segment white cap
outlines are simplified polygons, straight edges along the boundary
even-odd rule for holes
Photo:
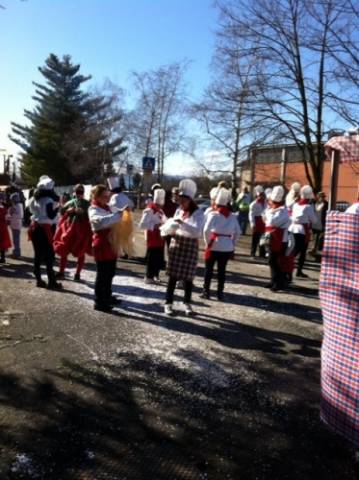
[[[270,199],[270,196],[272,192],[272,188],[268,187],[270,188],[265,189],[265,193],[266,199]]]
[[[51,190],[53,189],[55,184],[53,180],[48,176],[46,175],[42,175],[44,176],[41,176],[37,185],[38,190],[39,189],[46,190]]]
[[[295,182],[291,185],[290,190],[291,190],[295,192],[299,193],[299,192],[301,188],[301,184],[299,182]]]
[[[197,187],[195,182],[193,180],[189,179],[185,179],[180,182],[179,187],[179,196],[186,196],[192,198],[190,199],[194,199],[195,196],[197,191]]]
[[[165,201],[165,195],[166,193],[164,189],[156,189],[153,194],[153,202],[159,205],[164,205]]]
[[[262,186],[261,185],[257,185],[254,189],[254,191],[256,195],[257,196],[258,196],[264,192],[264,190]]]
[[[271,193],[270,198],[273,202],[281,202],[283,198],[284,194],[284,189],[283,187],[279,185],[274,187]]]
[[[157,189],[160,189],[161,187],[162,186],[158,183],[156,183],[152,185],[150,189],[152,193]]]
[[[215,200],[219,191],[219,188],[217,187],[215,187],[210,190],[210,198],[212,201],[216,201]]]
[[[302,187],[300,191],[300,195],[302,199],[313,199],[314,197],[312,187],[308,185],[306,185]]]
[[[120,187],[120,178],[117,176],[112,176],[108,178],[107,179],[107,183],[110,190],[113,190]]]
[[[231,191],[224,188],[219,189],[219,190],[215,200],[215,204],[221,206],[225,206],[229,204],[231,200]]]

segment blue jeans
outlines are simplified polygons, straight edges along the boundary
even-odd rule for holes
[[[12,230],[12,235],[14,247],[13,251],[13,255],[16,256],[21,256],[21,252],[20,241],[21,230],[13,229]]]
[[[241,232],[244,236],[246,232],[249,219],[249,212],[247,211],[245,212],[239,212],[238,216],[238,220],[241,231]]]

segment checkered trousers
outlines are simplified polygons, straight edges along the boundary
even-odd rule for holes
[[[323,257],[320,281],[320,300],[322,309],[324,325],[324,336],[322,348],[321,391],[321,419],[336,432],[342,435],[359,447],[359,215],[334,212],[330,212],[327,216]]]
[[[179,235],[175,235],[171,241],[169,249],[169,256],[167,266],[167,274],[171,277],[181,280],[191,280],[195,277],[198,260],[198,239],[188,238]]]

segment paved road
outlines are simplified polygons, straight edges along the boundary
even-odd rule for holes
[[[317,295],[318,267],[310,264],[311,279],[298,281],[289,294],[272,293],[264,288],[269,269],[264,263],[254,262],[246,255],[248,237],[241,240],[238,259],[229,265],[227,302],[202,301],[199,297],[203,267],[199,269],[195,298],[196,318],[186,318],[179,302],[176,317],[168,318],[161,312],[165,286],[150,288],[143,283],[143,264],[121,260],[114,288],[123,298],[123,307],[112,315],[94,312],[92,300],[94,265],[90,262],[80,285],[71,281],[74,271],[72,264],[62,293],[35,288],[32,278],[31,249],[24,239],[24,258],[22,262],[11,260],[0,271],[0,479],[138,480],[232,480],[319,479],[355,479],[357,474],[352,447],[326,429],[319,421],[319,386],[321,318]],[[142,236],[138,235],[137,244],[142,245]]]

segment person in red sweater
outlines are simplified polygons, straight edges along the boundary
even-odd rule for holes
[[[161,235],[160,230],[160,226],[166,222],[167,218],[163,210],[163,206],[165,202],[166,191],[162,189],[157,189],[154,191],[153,202],[149,203],[147,207],[143,212],[139,227],[145,230],[145,234],[147,246],[147,252],[146,259],[147,265],[145,283],[150,284],[159,283],[159,273],[164,267],[164,252],[165,240]]]
[[[109,238],[112,226],[121,221],[123,211],[129,208],[126,206],[113,214],[108,204],[110,197],[110,193],[106,186],[102,185],[98,185],[92,188],[91,196],[92,200],[88,213],[93,235],[92,246],[97,269],[95,284],[95,310],[106,312],[111,312],[114,305],[118,305],[122,301],[112,295],[112,282],[116,272],[117,253],[112,246]]]
[[[8,208],[5,202],[5,195],[0,191],[0,263],[5,263],[5,253],[7,249],[11,248],[12,244],[7,223],[7,218]]]

